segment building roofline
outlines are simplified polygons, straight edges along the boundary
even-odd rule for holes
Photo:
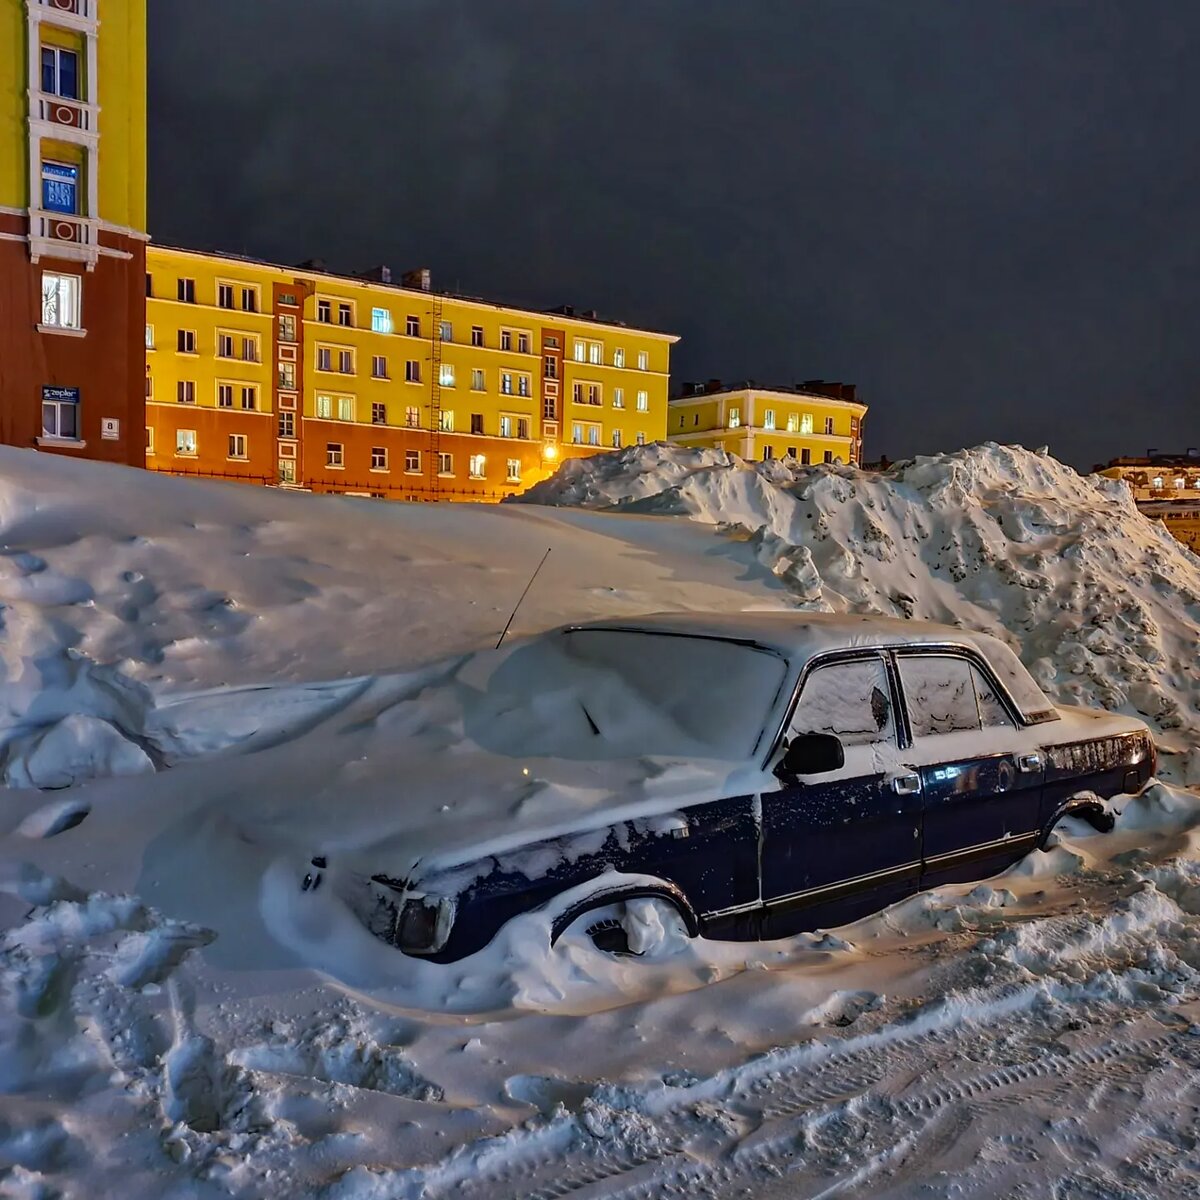
[[[458,293],[407,287],[402,284],[382,281],[351,274],[278,263],[263,259],[220,251],[198,250],[152,242],[148,248],[149,252],[160,251],[201,259],[225,261],[275,270],[293,277],[317,281],[324,279],[335,280],[341,283],[389,290],[407,296],[450,300],[484,309],[507,311],[534,317],[545,322],[587,328],[599,327],[630,332],[664,340],[672,345],[680,341],[680,335],[629,325],[622,322],[542,310]]]
[[[807,400],[867,411],[869,406],[861,400],[847,400],[829,396],[822,393],[798,391],[793,389],[784,390],[766,387],[747,386],[726,388],[717,391],[671,397],[668,402],[669,406],[684,407],[737,396],[776,397],[782,401],[802,401]]]

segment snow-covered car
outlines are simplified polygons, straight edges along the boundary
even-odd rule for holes
[[[1140,791],[1154,774],[1157,754],[1147,726],[1125,715],[1052,705],[1012,651],[995,637],[922,622],[823,614],[751,613],[724,616],[664,615],[564,627],[488,657],[459,680],[462,740],[397,785],[396,804],[408,823],[368,853],[322,851],[306,866],[302,888],[333,887],[376,935],[407,954],[445,963],[482,949],[511,919],[537,908],[552,912],[551,942],[573,925],[616,954],[644,949],[648,927],[710,938],[749,940],[842,925],[929,886],[986,877],[1042,846],[1064,816],[1081,817],[1101,832],[1112,828],[1111,797]]]

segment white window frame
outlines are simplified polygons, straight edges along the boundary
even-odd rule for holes
[[[469,456],[469,478],[475,480],[482,480],[486,479],[486,455],[478,453]]]
[[[344,469],[345,465],[345,448],[344,443],[337,443],[331,442],[326,444],[326,469]]]
[[[405,449],[405,474],[421,474],[421,451],[417,449]]]
[[[229,433],[228,438],[228,449],[227,458],[231,460],[248,461],[247,444],[247,436],[242,433]]]
[[[390,472],[388,447],[372,447],[370,452],[371,456],[371,461],[370,470],[375,472],[386,473]],[[377,455],[381,456],[382,461],[377,463],[376,461]]]
[[[60,330],[81,331],[81,303],[82,279],[80,275],[69,273],[42,271],[42,281],[41,328],[47,330]],[[148,343],[147,348],[153,349],[152,345]]]
[[[198,453],[198,442],[196,430],[177,428],[176,433],[176,442],[175,455],[179,457],[196,457]]]
[[[372,306],[372,331],[379,334],[391,334],[393,330],[393,325],[391,311],[387,308]]]
[[[506,460],[506,481],[512,483],[516,483],[520,482],[521,476],[521,460],[510,458]]]

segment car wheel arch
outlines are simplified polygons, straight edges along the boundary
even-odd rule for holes
[[[665,880],[639,880],[627,882],[607,882],[586,893],[570,903],[554,916],[551,926],[550,946],[554,946],[562,935],[580,917],[590,911],[628,900],[650,898],[665,900],[677,911],[685,926],[689,937],[694,938],[700,936],[700,921],[692,905],[679,887]]]
[[[1077,793],[1062,803],[1040,831],[1036,849],[1045,850],[1050,836],[1061,821],[1068,817],[1077,817],[1086,821],[1099,832],[1110,832],[1115,824],[1115,818],[1108,808],[1105,800],[1092,791]]]

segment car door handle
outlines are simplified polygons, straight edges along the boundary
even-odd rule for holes
[[[1022,772],[1032,772],[1040,770],[1044,764],[1041,755],[1037,753],[1021,754],[1017,758],[1017,765]]]
[[[921,791],[921,780],[918,774],[913,773],[899,776],[892,780],[892,788],[897,795],[911,795]]]

